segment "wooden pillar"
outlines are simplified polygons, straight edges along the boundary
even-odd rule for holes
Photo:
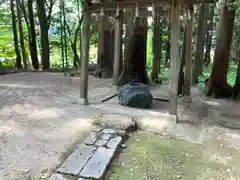
[[[179,21],[181,6],[180,0],[173,0],[173,3],[171,13],[171,37],[170,44],[171,42],[170,57],[170,88],[169,107],[169,114],[177,117],[177,97],[178,81],[179,61],[179,41],[180,23],[180,19]]]
[[[81,43],[81,56],[82,58],[81,65],[80,90],[80,98],[82,98],[84,102],[83,104],[86,105],[88,105],[88,71],[89,53],[89,49],[90,31],[90,15],[88,11],[86,10],[85,9],[83,16],[83,26],[81,34],[82,33],[81,38],[82,36]]]
[[[121,27],[120,15],[117,15],[115,19],[115,27],[114,44],[114,56],[113,73],[113,85],[118,86],[119,77],[120,73],[121,57],[122,40]]]
[[[191,75],[192,57],[192,30],[193,14],[193,10],[194,9],[190,8],[187,13],[188,21],[187,19],[186,30],[186,44],[185,61],[185,70],[184,85],[183,89],[184,93],[186,96],[190,97],[191,93]]]

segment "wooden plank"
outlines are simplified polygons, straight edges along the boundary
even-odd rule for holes
[[[122,38],[121,29],[121,25],[120,16],[115,19],[115,29],[114,46],[114,62],[113,67],[114,65],[113,70],[113,85],[117,86],[118,84],[119,77],[120,73],[120,69],[121,51],[122,45],[121,47],[122,42],[121,44]]]
[[[177,100],[178,79],[179,59],[179,40],[180,24],[179,15],[180,17],[181,4],[180,0],[174,0],[171,13],[171,40],[170,59],[170,88],[169,107],[169,114],[177,116]]]
[[[88,71],[89,53],[89,49],[90,31],[90,13],[85,10],[83,17],[83,24],[82,33],[81,54],[82,60],[81,65],[81,69],[80,86],[80,99],[81,97],[84,101],[84,105],[88,105]]]
[[[189,96],[191,95],[191,75],[192,57],[192,31],[193,11],[194,10],[190,9],[187,14],[188,14],[188,20],[186,26],[186,45],[185,62],[185,70],[184,85],[183,89],[184,93],[184,95]]]

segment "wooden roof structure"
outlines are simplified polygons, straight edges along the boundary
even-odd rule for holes
[[[154,2],[154,4],[155,7],[163,7],[164,9],[170,7],[172,3],[172,1],[170,0],[89,0],[89,2],[87,4],[87,10],[91,12],[98,11],[102,8],[105,10],[112,10],[118,8],[122,9],[123,8],[132,8],[137,6],[140,8],[147,7],[151,7]],[[203,2],[207,3],[211,3],[216,2],[213,0],[180,0],[182,4],[189,5],[191,5],[199,3],[203,3]]]

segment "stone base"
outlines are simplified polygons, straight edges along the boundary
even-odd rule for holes
[[[78,103],[85,106],[89,105],[89,103],[88,98],[83,99],[85,98],[80,98],[78,101]]]

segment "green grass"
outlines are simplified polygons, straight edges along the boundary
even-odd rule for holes
[[[230,180],[230,174],[236,173],[231,180],[239,179],[240,177],[235,177],[240,175],[238,171],[233,170],[235,166],[239,167],[240,163],[236,161],[230,163],[224,164],[213,158],[213,154],[222,150],[212,146],[212,143],[207,143],[208,147],[198,144],[172,139],[165,139],[157,135],[142,133],[135,133],[127,143],[127,147],[118,157],[114,162],[107,173],[105,180]],[[240,158],[240,153],[235,150],[227,149],[234,154],[233,159]],[[228,156],[227,150],[224,154],[220,154],[223,158]]]

